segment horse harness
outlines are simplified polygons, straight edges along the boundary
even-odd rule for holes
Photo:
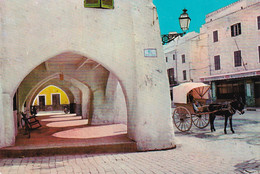
[[[231,104],[231,102],[227,103],[229,104],[222,105],[221,109],[219,110],[224,111],[228,111],[231,115],[235,114],[236,110]]]

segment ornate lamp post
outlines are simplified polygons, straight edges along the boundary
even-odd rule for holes
[[[191,20],[187,13],[186,14],[187,10],[188,9],[183,9],[183,13],[180,15],[179,20],[180,26],[183,32],[184,33],[179,33],[171,32],[168,34],[166,34],[162,35],[162,43],[163,45],[167,43],[168,43],[173,40],[177,37],[180,36],[182,37],[186,32],[189,28],[189,25]]]

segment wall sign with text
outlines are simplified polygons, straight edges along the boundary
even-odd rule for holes
[[[146,48],[148,49],[144,49],[144,56],[147,57],[157,57],[157,50],[154,48]]]

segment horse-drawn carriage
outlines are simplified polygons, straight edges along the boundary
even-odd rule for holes
[[[177,86],[173,88],[173,101],[176,107],[173,114],[173,121],[177,129],[183,132],[188,131],[191,129],[192,123],[197,127],[202,129],[209,125],[209,114],[211,113],[204,110],[203,112],[203,107],[205,107],[208,99],[209,99],[209,92],[210,86],[206,84],[202,83],[198,83],[188,82],[189,83],[184,83]]]
[[[232,116],[238,111],[239,114],[244,114],[244,104],[241,97],[237,96],[231,101],[226,104],[214,104],[208,103],[210,98],[209,90],[210,86],[206,84],[202,83],[198,83],[188,82],[189,83],[184,83],[177,86],[173,88],[173,101],[176,106],[173,115],[173,121],[177,129],[183,132],[191,130],[192,123],[197,127],[201,129],[207,127],[210,122],[210,126],[211,131],[215,131],[214,122],[216,115],[220,115],[225,117],[225,122],[224,133],[227,134],[226,130],[228,118],[229,118],[231,132],[234,133],[232,126]]]

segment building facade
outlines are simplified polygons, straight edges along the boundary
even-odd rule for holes
[[[33,106],[35,106],[38,110],[39,111],[46,111],[59,110],[63,110],[64,107],[70,104],[69,99],[65,91],[64,91],[58,87],[57,87],[53,85],[49,85],[41,91],[37,95],[33,101]]]
[[[260,106],[260,27],[260,0],[241,0],[211,13],[206,16],[206,22],[203,26],[206,30],[208,37],[208,54],[210,66],[209,76],[202,76],[201,81],[212,84],[212,96],[214,100],[222,100],[233,99],[234,95],[238,95],[242,97],[247,106]]]
[[[171,93],[171,99],[173,99],[172,88],[173,87],[181,83],[188,82],[199,82],[201,75],[205,76],[209,75],[209,66],[207,50],[208,49],[207,44],[207,36],[201,28],[201,33],[192,32],[188,33],[182,37],[175,38],[177,39],[164,46],[165,58],[167,69]]]
[[[138,150],[150,150],[171,148],[175,147],[173,126],[171,118],[170,95],[164,92],[169,90],[164,59],[163,49],[161,43],[159,25],[156,9],[151,0],[90,0],[59,0],[53,1],[31,0],[10,1],[2,0],[0,4],[0,94],[0,147],[4,147],[14,145],[17,131],[17,114],[24,110],[29,109],[38,93],[48,85],[54,85],[65,91],[70,91],[69,102],[77,106],[76,110],[80,107],[82,114],[82,119],[88,118],[89,124],[111,124],[117,122],[116,117],[125,116],[128,137],[137,142]]]
[[[242,97],[247,106],[260,106],[260,21],[260,0],[241,0],[211,13],[206,16],[206,23],[201,28],[199,34],[189,33],[182,37],[171,42],[164,47],[165,56],[168,58],[167,66],[170,85],[171,86],[188,81],[200,81],[206,83],[211,84],[212,101],[225,101],[233,99],[233,97],[238,95]],[[175,53],[179,53],[176,60],[172,62],[171,58]],[[170,81],[174,76],[174,80]]]

